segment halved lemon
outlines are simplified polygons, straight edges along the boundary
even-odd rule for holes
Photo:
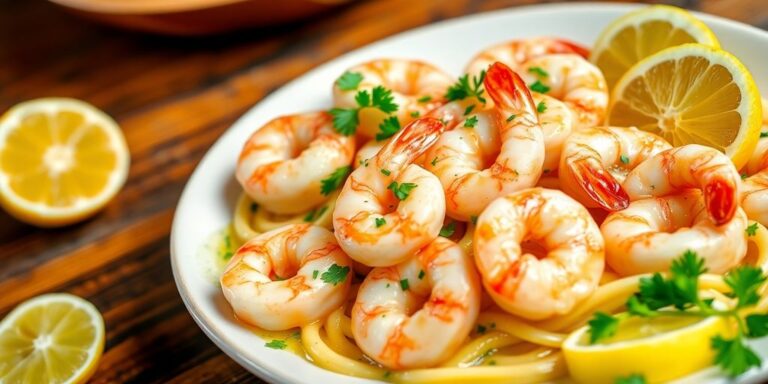
[[[83,219],[95,213],[114,197],[126,180],[129,166],[129,152],[122,134],[116,122],[104,113],[89,104],[78,100],[62,98],[44,98],[21,103],[13,107],[0,118],[0,203],[10,214],[23,221],[40,226],[57,226],[69,224]]]
[[[715,354],[711,347],[711,338],[717,335],[731,335],[726,320],[720,317],[699,318],[691,317],[668,317],[650,318],[630,317],[621,322],[615,336],[594,345],[589,344],[588,326],[573,332],[565,341],[562,348],[569,372],[576,381],[582,383],[612,383],[618,378],[641,373],[649,383],[665,382],[697,371],[713,364]]]
[[[592,63],[599,67],[604,74],[609,87],[613,87],[627,70],[641,60],[655,53],[667,48],[687,43],[699,43],[717,48],[719,44],[715,35],[707,26],[685,10],[673,6],[657,5],[639,9],[629,13],[615,20],[604,29],[599,36],[592,50],[589,58]]]
[[[762,116],[761,100],[756,84],[746,67],[733,55],[721,50],[698,44],[685,44],[661,51],[637,63],[622,77],[613,90],[607,120],[608,124],[618,126],[633,126],[660,135],[675,146],[690,144],[699,144],[716,148],[729,156],[738,170],[747,162],[759,139]]]
[[[13,310],[0,324],[0,383],[82,383],[87,381],[95,370],[104,346],[104,321],[97,309],[89,302],[71,294],[46,294],[26,301]]]

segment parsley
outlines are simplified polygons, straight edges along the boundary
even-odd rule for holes
[[[387,169],[381,169],[380,172],[385,175],[390,177],[391,173],[392,172]]]
[[[318,275],[319,275],[319,271],[318,270],[314,270],[312,275],[313,277],[313,279],[317,279]]]
[[[328,208],[327,206],[323,206],[318,209],[315,209],[307,213],[307,214],[303,219],[304,222],[312,222],[319,218],[320,217],[326,212]]]
[[[444,237],[448,237],[452,236],[455,232],[455,222],[450,222],[450,223],[446,225],[442,228],[441,229],[439,233],[439,236]]]
[[[531,91],[544,94],[550,91],[551,88],[540,81],[536,79],[536,81],[529,86],[529,87]]]
[[[537,108],[538,113],[544,113],[547,109],[547,107],[544,101],[542,101],[538,103]]]
[[[380,132],[377,133],[375,137],[377,141],[381,141],[389,138],[398,132],[401,128],[398,118],[395,116],[390,116],[382,121],[379,127]]]
[[[477,116],[472,116],[468,118],[465,121],[463,126],[466,128],[474,128],[478,121],[478,120]]]
[[[252,203],[250,206],[250,211],[251,213],[255,213],[257,211],[258,207],[259,206],[255,203]]]
[[[418,275],[418,279],[421,280],[423,279],[425,275],[425,271],[424,270],[420,270],[419,274]]]
[[[397,199],[401,201],[405,200],[409,195],[412,190],[417,187],[417,184],[411,183],[403,183],[399,184],[394,181],[388,185],[387,189],[390,189]]]
[[[386,220],[383,218],[377,218],[379,217],[375,218],[375,226],[378,228],[386,224]]]
[[[528,72],[531,73],[535,74],[540,77],[544,78],[548,77],[549,74],[542,68],[537,66],[533,67],[528,68]]]
[[[360,83],[363,79],[362,73],[354,72],[345,72],[336,80],[336,84],[342,91],[348,91],[357,89]]]
[[[760,138],[763,138],[768,137],[768,131],[764,131],[766,132],[761,132],[760,134]]]
[[[466,108],[464,112],[464,116],[466,116],[470,114],[475,107],[474,103]]]
[[[471,220],[472,224],[475,224],[476,226],[478,217],[479,216],[473,215],[471,216],[470,217],[470,222]]]
[[[438,161],[438,158],[436,157],[429,163],[433,166],[437,166],[436,165]]]
[[[742,180],[744,180],[748,178],[748,177],[747,173],[741,173],[740,176]]]
[[[445,96],[448,101],[462,100],[471,97],[477,98],[480,102],[485,103],[486,101],[483,95],[485,91],[482,87],[486,73],[484,69],[479,76],[473,76],[471,82],[470,82],[468,73],[458,78],[458,81],[449,87]]]
[[[409,289],[409,282],[407,278],[405,279],[400,280],[400,286],[403,291],[405,291]]]
[[[324,282],[331,284],[336,285],[345,281],[350,270],[348,266],[341,267],[336,264],[332,264],[326,272],[322,273],[321,278]]]
[[[417,100],[418,103],[426,103],[432,100],[432,97],[428,95],[424,96],[423,96],[418,99]]]
[[[334,108],[329,111],[333,118],[333,125],[336,131],[345,136],[349,136],[354,134],[359,123],[358,113],[360,109],[369,107],[376,108],[387,114],[398,111],[398,105],[394,103],[394,98],[390,90],[381,86],[376,86],[371,91],[365,90],[358,91],[354,98],[358,106],[354,108]]]
[[[344,166],[339,168],[334,171],[326,178],[321,180],[321,193],[326,196],[330,194],[341,186],[351,171],[351,166]]]
[[[410,116],[414,118],[418,118],[420,116],[420,112],[418,111],[412,111],[411,113],[410,111]]]
[[[273,339],[273,340],[267,343],[265,343],[265,346],[269,348],[274,349],[282,350],[286,348],[287,346],[286,342],[283,340]]]
[[[476,333],[481,334],[481,335],[485,333],[487,331],[487,327],[481,324],[478,324],[477,327]]]
[[[632,374],[628,376],[616,378],[616,379],[613,384],[646,384],[647,382],[645,378],[642,374]]]
[[[758,223],[754,222],[756,223],[754,223],[750,225],[745,229],[747,236],[751,237],[756,235],[758,228]]]
[[[702,299],[699,295],[698,282],[699,277],[706,272],[704,261],[691,251],[687,251],[672,263],[669,274],[665,278],[661,273],[656,273],[650,277],[642,277],[639,282],[639,291],[626,302],[627,314],[615,316],[598,313],[588,325],[592,343],[614,333],[619,322],[626,316],[656,317],[661,316],[694,316],[703,318],[711,316],[716,316],[731,319],[738,325],[735,336],[728,338],[718,335],[712,338],[711,346],[715,353],[715,362],[726,374],[735,377],[754,367],[762,365],[759,356],[746,344],[745,339],[749,337],[758,337],[768,335],[768,314],[758,314],[754,313],[742,318],[742,311],[759,303],[760,298],[759,291],[768,279],[760,268],[745,265],[733,269],[722,278],[731,291],[730,296],[736,299],[735,308],[723,310],[714,308],[711,300]]]
[[[624,164],[629,164],[630,162],[630,160],[628,156],[622,154],[620,157],[620,161]]]
[[[514,114],[510,115],[506,120],[506,122],[510,122],[516,118],[516,115]]]

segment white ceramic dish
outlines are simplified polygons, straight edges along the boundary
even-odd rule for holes
[[[610,21],[637,7],[636,5],[587,3],[522,7],[475,15],[438,23],[399,34],[354,51],[320,66],[281,88],[255,106],[237,121],[210,149],[189,180],[178,205],[172,229],[171,244],[173,272],[180,294],[193,318],[208,336],[227,354],[248,370],[270,382],[283,383],[373,383],[373,381],[344,376],[320,368],[290,353],[266,348],[262,339],[236,323],[217,285],[211,281],[197,255],[206,238],[229,223],[239,188],[233,177],[237,155],[244,141],[256,127],[279,115],[330,108],[332,81],[348,67],[366,60],[383,57],[413,58],[426,60],[458,75],[468,60],[478,51],[492,44],[513,38],[546,35],[566,37],[589,46]],[[737,55],[752,72],[761,90],[768,91],[768,60],[763,53],[768,51],[768,33],[739,23],[707,15],[698,15],[717,35],[724,48]],[[688,382],[726,383],[711,369],[684,380]],[[768,376],[768,364],[764,364],[762,372],[752,372],[743,378],[748,382],[756,382]],[[761,340],[756,348],[768,360],[768,340]]]

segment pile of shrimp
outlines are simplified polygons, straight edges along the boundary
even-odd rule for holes
[[[602,72],[587,60],[587,48],[562,39],[535,38],[512,41],[489,48],[472,59],[459,81],[433,65],[415,60],[373,60],[348,69],[333,85],[334,110],[278,117],[254,132],[245,143],[237,162],[236,177],[254,208],[286,223],[248,234],[219,279],[224,295],[240,321],[266,330],[310,329],[336,318],[345,330],[312,340],[338,343],[345,366],[330,362],[313,346],[306,346],[317,363],[346,374],[362,363],[357,375],[376,378],[383,370],[403,372],[402,380],[416,379],[420,368],[447,367],[479,332],[478,324],[507,324],[505,329],[494,332],[497,350],[524,339],[555,352],[564,332],[580,324],[563,320],[583,310],[603,282],[668,269],[672,260],[689,250],[698,253],[711,273],[722,273],[743,262],[747,254],[750,219],[768,226],[768,139],[762,139],[745,169],[739,171],[725,154],[700,144],[674,147],[660,137],[633,127],[603,126],[610,95]],[[554,362],[547,378],[563,375],[562,359],[551,353],[538,353]],[[540,343],[525,338],[532,323],[545,330]]]

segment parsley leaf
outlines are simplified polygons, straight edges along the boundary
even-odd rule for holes
[[[285,349],[287,346],[286,342],[283,340],[273,339],[273,340],[267,343],[265,343],[265,346],[269,348],[281,350]]]
[[[751,237],[756,235],[758,228],[758,223],[755,222],[747,227],[745,231],[746,231],[747,236]]]
[[[334,171],[326,178],[321,180],[321,193],[326,196],[330,194],[341,186],[351,171],[351,166],[344,166],[339,168]]]
[[[398,105],[394,103],[394,98],[392,95],[392,91],[382,86],[377,86],[372,89],[372,98],[371,102],[372,106],[377,108],[383,112],[389,114],[398,111]]]
[[[438,157],[436,157],[429,163],[433,166],[437,166],[436,165],[438,161]]]
[[[380,172],[386,176],[390,176],[392,172],[387,169],[380,169]]]
[[[342,135],[349,136],[354,134],[359,123],[357,109],[350,109],[334,108],[329,111],[333,118],[333,125],[335,130]]]
[[[375,218],[375,226],[378,228],[386,224],[386,220],[383,218],[377,218],[379,217]]]
[[[318,275],[319,275],[319,271],[317,270],[313,270],[313,275],[312,273],[313,279],[317,279]]]
[[[548,77],[549,74],[542,68],[537,66],[533,67],[528,68],[528,72],[531,73],[535,74],[540,77],[544,78]]]
[[[756,337],[762,337],[768,335],[768,314],[749,314],[745,319],[748,330],[748,336],[753,338]]]
[[[389,138],[397,133],[401,128],[398,118],[395,116],[390,116],[382,121],[379,127],[380,132],[376,134],[376,140],[381,141]]]
[[[324,206],[317,209],[315,209],[307,213],[307,214],[303,219],[304,222],[312,222],[319,218],[321,216],[326,212],[328,208],[327,206]]]
[[[346,91],[355,90],[363,79],[363,75],[357,72],[345,72],[336,80],[336,84],[341,90]]]
[[[613,336],[617,331],[619,323],[619,319],[603,312],[596,312],[593,318],[588,322],[590,338],[590,344],[593,344],[600,340]]]
[[[414,183],[403,183],[399,184],[394,181],[388,185],[387,189],[390,189],[397,199],[401,201],[406,199],[409,195],[412,190],[418,186]]]
[[[534,83],[530,84],[530,86],[529,87],[531,91],[544,94],[550,91],[551,88],[540,81],[536,80]]]
[[[432,97],[428,95],[424,96],[423,96],[418,99],[417,100],[418,103],[426,103],[432,100]]]
[[[440,230],[439,235],[439,236],[444,237],[448,237],[452,236],[455,232],[455,222],[451,222],[445,226]]]
[[[474,111],[475,105],[473,104],[469,106],[465,109],[465,110],[463,115],[465,116],[469,115],[472,111],[473,109]]]
[[[698,277],[707,271],[703,259],[697,257],[696,253],[688,250],[680,258],[673,260],[670,270],[672,276],[671,279],[679,295],[685,300],[690,303],[696,303],[698,296]],[[678,308],[682,309],[679,305]]]
[[[511,114],[506,120],[506,122],[510,122],[516,118],[516,114]]]
[[[544,101],[542,101],[538,103],[537,108],[537,112],[540,113],[544,113],[547,109],[547,107]]]
[[[616,378],[616,379],[613,384],[646,384],[647,382],[645,378],[642,374],[632,374],[628,376]]]
[[[472,116],[466,119],[463,126],[466,128],[474,128],[477,123],[478,123],[478,119],[477,116]]]
[[[768,131],[765,131],[760,133],[760,138],[763,138],[768,137]]]
[[[350,269],[348,266],[341,267],[336,264],[334,264],[329,267],[327,271],[322,273],[321,278],[324,282],[331,284],[336,285],[345,281]]]
[[[485,91],[482,87],[486,73],[484,69],[479,76],[473,76],[471,82],[470,82],[468,73],[458,78],[457,82],[450,86],[446,93],[445,97],[447,101],[462,100],[471,97],[477,98],[480,102],[485,103],[486,101],[483,95]]]
[[[628,156],[622,154],[620,157],[620,161],[624,164],[629,164],[630,162],[630,160]]]
[[[355,96],[355,100],[359,107],[367,107],[371,106],[371,99],[370,94],[367,90],[363,90],[358,92]]]
[[[640,301],[637,296],[631,296],[626,304],[628,312],[633,315],[643,317],[655,317],[658,313],[650,308],[648,305]]]
[[[478,217],[479,216],[473,215],[471,216],[470,217],[470,222],[471,220],[472,224],[475,224],[476,226]]]
[[[743,308],[757,303],[760,298],[758,291],[760,287],[766,280],[766,276],[763,275],[761,269],[757,267],[745,265],[728,272],[723,279],[726,284],[732,289],[732,295],[737,298],[737,308]]]
[[[481,334],[481,335],[485,333],[487,331],[487,327],[481,324],[478,324],[477,326],[476,333]]]
[[[418,275],[418,279],[422,280],[423,279],[425,275],[425,271],[423,269],[421,270],[420,271]]]
[[[726,339],[719,335],[712,337],[711,346],[716,351],[715,363],[720,366],[723,371],[732,377],[738,376],[753,367],[759,367],[761,364],[761,360],[750,347],[744,344],[742,338],[738,337],[731,339]]]
[[[399,281],[402,290],[405,291],[409,289],[409,282],[407,278],[405,279],[403,279]]]
[[[742,173],[740,174],[741,180],[745,180],[746,179],[749,177],[747,173]]]
[[[420,112],[418,111],[412,111],[411,113],[410,111],[410,116],[414,118],[418,118],[420,116]]]

